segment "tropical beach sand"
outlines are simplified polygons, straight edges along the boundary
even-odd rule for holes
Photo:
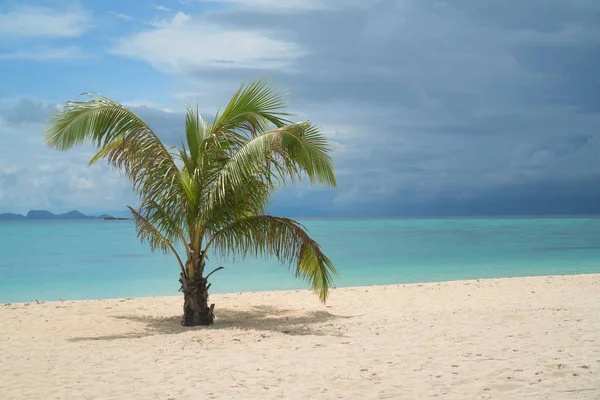
[[[15,304],[0,306],[0,399],[332,399],[384,399],[437,397],[447,399],[600,399],[600,275],[573,276],[519,278],[334,289],[326,307],[309,291],[249,293],[212,296],[218,319],[213,327],[188,329],[178,326],[182,298],[172,297]]]

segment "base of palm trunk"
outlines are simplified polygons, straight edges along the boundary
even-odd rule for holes
[[[187,282],[187,288],[183,289],[184,299],[183,315],[181,324],[184,326],[188,326],[211,325],[214,321],[214,313],[213,315],[214,304],[208,305],[208,290],[207,281],[204,277]]]

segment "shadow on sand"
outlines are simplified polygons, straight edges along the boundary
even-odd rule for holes
[[[281,309],[270,306],[254,306],[251,310],[217,309],[215,323],[209,327],[181,327],[181,316],[163,317],[132,315],[115,316],[114,318],[128,320],[145,324],[145,330],[123,334],[101,336],[79,337],[67,339],[71,342],[126,339],[168,334],[177,334],[191,331],[233,329],[278,332],[291,335],[344,336],[339,332],[335,332],[325,326],[314,326],[339,319],[352,318],[348,316],[335,315],[325,311],[310,311],[302,314],[297,310]]]

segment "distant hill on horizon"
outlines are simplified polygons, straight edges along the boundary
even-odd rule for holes
[[[0,213],[0,220],[75,220],[98,219],[115,220],[124,218],[115,218],[107,214],[105,214],[98,216],[92,216],[86,215],[77,210],[73,210],[66,213],[59,214],[55,214],[47,210],[30,210],[26,215],[11,213]]]

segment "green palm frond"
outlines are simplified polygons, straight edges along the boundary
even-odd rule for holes
[[[135,191],[142,199],[142,205],[150,200],[155,204],[159,204],[162,209],[174,219],[183,214],[181,203],[183,195],[179,171],[170,153],[155,133],[145,124],[143,120],[121,104],[99,95],[91,94],[91,100],[83,102],[69,102],[64,105],[62,112],[52,118],[45,136],[47,145],[63,150],[82,143],[91,142],[99,148],[98,152],[90,161],[90,165],[104,158],[112,166],[126,173],[130,179]],[[172,230],[163,232],[169,240],[179,238],[177,232]]]
[[[206,227],[214,231],[218,230],[234,222],[240,218],[264,214],[271,199],[270,193],[272,189],[270,185],[259,180],[248,180],[246,185],[240,189],[226,188],[226,192],[222,202],[218,203],[206,203],[203,209],[203,214],[206,218],[205,223]]]
[[[200,114],[198,108],[194,109],[189,107],[187,108],[185,129],[188,148],[189,148],[191,165],[194,169],[198,167],[199,157],[202,142],[207,138],[210,132],[208,126]]]
[[[233,133],[241,129],[253,134],[260,133],[267,129],[271,125],[278,127],[283,126],[290,122],[284,118],[290,116],[290,114],[282,111],[285,107],[285,93],[281,92],[259,80],[246,85],[242,85],[234,95],[222,113],[216,117],[212,127],[212,133],[218,135]]]
[[[297,164],[302,172],[308,176],[311,184],[318,183],[322,185],[333,187],[337,186],[333,164],[333,160],[329,153],[331,150],[328,139],[321,133],[317,127],[307,122],[290,125],[293,129],[280,128],[282,143],[281,150],[278,152],[284,159],[288,168],[292,168],[291,165]]]
[[[328,156],[329,146],[326,137],[321,134],[318,129],[307,122],[302,122],[285,126],[268,131],[251,138],[239,146],[218,172],[210,189],[209,202],[220,203],[225,196],[227,188],[241,189],[250,180],[262,179],[267,182],[283,181],[287,178],[293,179],[302,178],[303,174],[307,175],[312,183],[316,182],[329,186],[336,186],[332,157]]]
[[[137,194],[143,197],[157,199],[167,199],[167,203],[174,203],[178,194],[179,173],[172,156],[155,133],[147,126],[143,120],[121,104],[97,94],[89,94],[91,100],[83,102],[69,102],[64,105],[62,111],[52,118],[45,135],[45,139],[47,146],[62,150],[88,142],[95,144],[99,150],[89,163],[93,163],[101,159],[106,159],[109,164],[125,172],[129,177]]]
[[[163,237],[163,238],[171,243],[175,243],[176,241],[180,241],[185,250],[187,255],[189,256],[189,251],[188,244],[181,226],[181,221],[184,221],[186,217],[185,210],[180,208],[178,211],[182,213],[181,215],[176,214],[172,214],[158,203],[151,199],[147,199],[142,201],[137,212],[142,215]]]
[[[323,253],[319,245],[310,237],[299,223],[291,219],[262,215],[240,219],[219,231],[214,233],[207,247],[222,256],[228,255],[245,257],[250,256],[266,257],[272,255],[276,256],[282,263],[295,264],[295,276],[308,280],[322,301],[326,301],[329,289],[333,283],[333,275],[337,273],[332,263]]]

